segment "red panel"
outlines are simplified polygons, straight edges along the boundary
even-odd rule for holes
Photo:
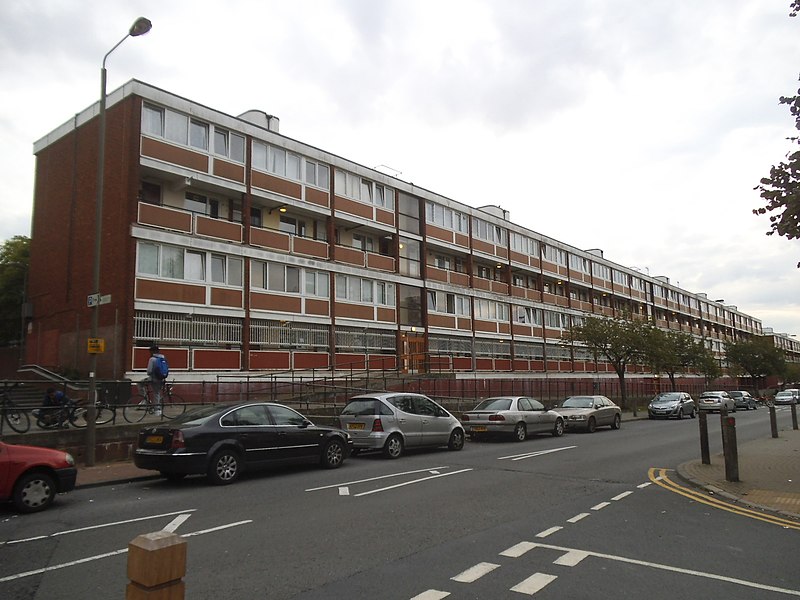
[[[299,369],[306,369],[319,368],[324,369],[329,367],[329,357],[328,353],[312,353],[296,352],[293,354],[294,364],[294,368]]]
[[[267,369],[290,370],[290,352],[268,351],[250,351],[250,368],[253,370]]]
[[[201,370],[211,370],[216,369],[237,370],[241,368],[241,352],[238,350],[208,350],[198,349],[193,351],[193,363],[194,369]]]

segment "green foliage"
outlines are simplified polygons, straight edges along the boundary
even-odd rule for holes
[[[758,215],[773,213],[769,216],[770,228],[766,235],[777,234],[791,240],[800,238],[800,149],[788,153],[785,161],[771,167],[768,177],[762,178],[759,185],[754,188],[766,202],[766,206],[754,209],[753,212]],[[790,112],[795,119],[795,127],[800,131],[800,88],[796,96],[780,96],[779,103],[788,105]],[[800,0],[793,0],[790,5],[790,16],[795,17],[800,11]],[[791,137],[787,139],[794,145],[800,145],[800,137]]]
[[[775,347],[770,338],[760,336],[728,344],[726,348],[726,355],[728,362],[754,378],[765,377],[771,375],[783,375],[786,370],[786,364],[784,354],[781,350]]]
[[[665,331],[652,326],[647,333],[647,342],[645,350],[645,362],[650,365],[654,373],[664,373],[668,375],[673,391],[676,390],[675,375],[679,372],[684,372],[693,367],[699,369],[704,365],[705,355],[707,351],[702,342],[685,333],[672,331]]]
[[[29,247],[30,239],[25,236],[15,236],[0,245],[0,344],[19,343],[22,332],[21,311],[25,296],[25,287],[29,262]]]
[[[578,342],[584,344],[588,350],[597,356],[603,356],[612,364],[619,379],[623,406],[627,397],[625,381],[625,372],[628,365],[641,362],[644,356],[650,326],[644,322],[625,318],[612,319],[593,317],[587,317],[582,324],[573,328],[570,332],[568,338],[569,342]]]

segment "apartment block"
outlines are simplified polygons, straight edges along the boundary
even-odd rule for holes
[[[295,370],[398,370],[403,372],[484,373],[533,376],[554,373],[600,374],[614,371],[578,345],[564,344],[565,333],[588,315],[615,317],[626,314],[701,338],[723,360],[724,343],[762,334],[761,321],[731,306],[611,261],[599,250],[582,250],[513,223],[513,216],[499,206],[472,207],[282,134],[278,118],[259,110],[232,116],[133,79],[108,97],[100,262],[102,305],[89,308],[94,260],[95,207],[99,125],[97,104],[81,112],[34,144],[36,175],[28,296],[33,308],[26,341],[26,362],[85,373],[89,363],[87,348],[93,310],[99,311],[99,334],[106,348],[98,357],[98,377],[134,376],[145,369],[151,343],[156,342],[167,356],[173,373],[199,379],[218,374],[280,373]]]

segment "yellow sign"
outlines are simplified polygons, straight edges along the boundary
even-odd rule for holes
[[[88,338],[88,354],[100,354],[105,352],[105,340],[102,338]]]

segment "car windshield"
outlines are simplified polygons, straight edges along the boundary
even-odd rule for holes
[[[509,410],[511,405],[511,399],[507,398],[488,398],[479,403],[473,410],[477,411],[484,410],[495,410],[493,411]]]
[[[664,393],[657,395],[654,399],[654,401],[678,401],[681,397],[680,393]]]
[[[567,408],[592,408],[594,403],[592,397],[574,396],[576,397],[569,397],[562,403],[562,407]]]
[[[794,394],[791,392],[785,391],[781,391],[776,394],[776,397],[784,397],[791,396]]]
[[[380,414],[379,401],[372,398],[352,399],[344,408],[341,413],[341,415],[351,415],[355,416],[360,415],[373,415]]]

